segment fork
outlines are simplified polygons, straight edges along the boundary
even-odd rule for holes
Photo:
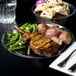
[[[70,54],[68,57],[58,64],[58,66],[63,67],[64,67],[70,58],[72,54],[76,51],[76,49],[74,49]]]

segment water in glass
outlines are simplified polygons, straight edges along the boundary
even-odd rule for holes
[[[2,0],[0,3],[0,23],[5,23],[3,24],[12,23],[15,21],[16,17],[16,11],[17,1],[15,0]],[[1,2],[2,2],[2,3],[1,4]]]

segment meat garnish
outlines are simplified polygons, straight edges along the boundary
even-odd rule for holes
[[[36,32],[31,32],[33,33],[29,32],[25,32],[22,30],[16,25],[15,24],[15,28],[20,34],[21,32],[23,42],[26,44],[27,42],[30,46],[30,47],[32,50],[33,51],[37,54],[41,56],[45,56],[50,57],[56,53],[57,53],[58,49],[60,45],[55,42],[50,38],[46,38],[45,36],[41,34]]]

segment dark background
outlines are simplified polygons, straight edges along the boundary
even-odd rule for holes
[[[69,76],[65,74],[52,69],[47,67],[44,67],[36,68],[30,65],[29,62],[24,61],[24,59],[20,58],[17,57],[7,52],[3,47],[0,41],[0,76],[7,75],[5,76],[10,75],[21,75],[22,76],[23,74],[26,75],[31,75],[29,74],[33,75],[37,75],[35,74],[40,75],[45,75],[50,76],[52,75],[55,76],[53,75],[58,76]],[[35,17],[32,12],[31,10],[32,6],[35,2],[35,0],[17,0],[17,4],[16,15],[16,20],[18,24],[21,24],[22,23],[35,21]],[[68,20],[65,25],[67,25],[64,27],[67,27],[74,35],[76,39],[76,27],[75,29],[76,25],[76,21],[75,23],[76,18],[76,14],[74,15],[70,18]],[[0,40],[2,36],[2,35],[4,31],[3,32],[4,28],[3,30],[3,26],[4,25],[0,24]],[[64,0],[72,4],[76,7],[76,0]]]

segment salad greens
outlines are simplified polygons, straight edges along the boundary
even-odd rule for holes
[[[15,30],[14,29],[11,33],[11,31],[7,33],[8,35],[8,41],[6,45],[6,46],[8,50],[13,52],[17,51],[22,53],[22,52],[27,51],[27,55],[30,55],[30,50],[31,50],[29,45],[23,43],[25,42],[22,41],[22,37],[20,33],[19,33]],[[28,32],[37,32],[37,24],[26,23],[21,26],[20,27],[23,31]],[[23,49],[27,49],[25,50],[23,51]]]

